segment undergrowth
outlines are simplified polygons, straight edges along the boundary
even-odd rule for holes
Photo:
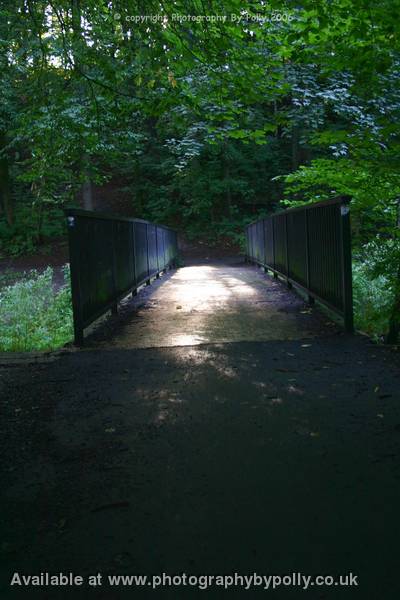
[[[50,266],[43,272],[32,271],[28,273],[18,282],[0,288],[0,351],[16,351],[49,350],[61,347],[73,338],[73,329],[71,295],[69,276],[69,268],[66,264],[63,268],[65,283],[61,288],[55,289],[53,285],[53,270]]]

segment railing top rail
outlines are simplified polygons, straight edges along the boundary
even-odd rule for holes
[[[271,213],[264,218],[268,218],[272,217],[279,216],[290,213],[303,210],[307,210],[318,207],[323,207],[331,205],[340,204],[348,204],[351,200],[351,196],[344,195],[342,196],[337,196],[333,198],[323,201],[313,203],[313,202],[300,206],[278,211],[279,212]],[[248,227],[260,221],[262,219],[260,218],[246,225]]]
[[[94,218],[98,219],[119,221],[128,222],[135,222],[144,223],[150,225],[155,225],[160,228],[168,229],[176,232],[176,230],[172,228],[165,225],[160,224],[137,218],[126,217],[113,213],[106,213],[95,211],[90,211],[82,209],[70,208],[65,208],[64,212],[66,216],[81,216],[87,218]]]

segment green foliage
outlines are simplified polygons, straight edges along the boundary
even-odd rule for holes
[[[12,269],[6,269],[0,272],[0,289],[7,286],[11,285],[17,281],[26,278],[28,274],[25,272],[16,271]]]
[[[393,294],[389,287],[388,279],[383,275],[371,278],[368,267],[361,263],[353,262],[353,287],[354,303],[355,325],[357,329],[366,333],[378,341],[382,341],[387,330],[393,299]]]
[[[54,271],[49,267],[42,273],[32,271],[21,280],[13,284],[0,289],[0,351],[22,351],[55,349],[70,341],[73,337],[71,293],[69,282],[69,269],[66,265],[63,272],[67,283],[55,292],[52,281]]]
[[[398,271],[400,263],[400,241],[391,239],[383,239],[378,236],[363,247],[354,260],[353,265],[354,305],[356,327],[379,340],[383,339],[388,329],[388,325],[396,295],[396,291],[398,283]]]
[[[62,211],[56,206],[41,206],[39,212],[35,206],[30,206],[26,204],[20,204],[15,212],[15,219],[13,225],[8,225],[5,218],[0,218],[0,255],[9,255],[16,256],[30,254],[34,252],[40,242],[51,239],[57,238],[64,234],[65,229],[63,215]]]

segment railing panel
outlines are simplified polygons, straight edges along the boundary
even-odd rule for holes
[[[344,311],[342,280],[341,249],[340,222],[340,206],[335,205],[324,207],[317,207],[308,211],[309,248],[310,258],[310,290],[319,296],[324,298],[340,311]]]
[[[264,259],[264,263],[273,266],[274,264],[274,245],[273,228],[273,224],[272,219],[263,219],[264,231],[265,248]]]
[[[177,242],[176,239],[176,232],[170,229],[164,229],[165,251],[165,256],[166,264],[169,264],[173,260],[174,250]]]
[[[148,259],[147,229],[147,224],[143,222],[134,222],[135,240],[135,259],[136,269],[137,283],[140,284],[147,280],[149,276]]]
[[[178,250],[176,232],[164,226],[160,226],[137,219],[129,219],[113,215],[68,208],[65,212],[67,219],[70,256],[72,299],[74,323],[75,343],[82,344],[84,328],[110,309],[116,310],[117,302],[144,282],[149,283],[151,277],[157,274],[176,261]]]
[[[265,252],[264,237],[264,230],[263,221],[261,220],[255,224],[255,257],[258,262],[262,263],[264,259]]]
[[[167,230],[164,230],[164,243],[165,259],[166,263],[168,263],[170,259],[171,253],[171,241],[169,233],[171,233]]]
[[[344,318],[347,331],[353,331],[353,312],[351,262],[351,235],[348,197],[341,197],[324,202],[313,204],[272,215],[246,227],[247,247],[247,258],[268,268],[277,274],[285,277],[289,285],[293,284],[297,285],[307,292],[310,300],[316,299],[328,306]],[[263,248],[262,260],[259,258]]]
[[[119,296],[132,287],[132,282],[135,283],[134,247],[134,239],[133,224],[125,221],[113,221],[113,243],[115,267],[115,276],[116,294]]]
[[[164,230],[161,226],[157,226],[157,233],[156,231],[157,239],[157,243],[158,265],[158,269],[159,271],[163,269],[164,269],[166,263],[165,260],[165,249]]]
[[[292,213],[288,212],[286,217],[288,252],[289,261],[288,276],[294,279],[303,286],[307,287],[307,250],[306,227],[306,215],[305,211],[297,211]]]
[[[281,273],[287,275],[287,255],[286,232],[286,219],[284,214],[273,217],[273,224],[274,229],[275,251],[275,269]]]
[[[81,318],[85,325],[90,322],[91,315],[97,313],[103,305],[115,297],[115,289],[113,277],[113,225],[112,221],[98,221],[94,223],[89,219],[82,218],[77,222],[80,252],[80,285],[81,307]],[[90,245],[84,242],[90,238]]]
[[[147,224],[148,246],[149,270],[151,276],[155,274],[158,270],[157,249],[156,226],[152,224]]]

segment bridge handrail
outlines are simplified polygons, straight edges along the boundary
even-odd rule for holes
[[[353,318],[351,239],[349,196],[340,196],[322,202],[312,203],[278,212],[249,224],[245,228],[247,246],[246,257],[248,261],[256,263],[273,272],[275,277],[280,276],[284,277],[289,287],[293,285],[305,291],[311,304],[316,299],[330,308],[344,320],[345,329],[349,332],[354,331]]]
[[[70,259],[71,282],[75,345],[84,345],[84,329],[109,310],[116,312],[118,302],[130,293],[136,293],[138,287],[145,283],[149,284],[152,276],[158,277],[160,273],[173,265],[177,258],[178,251],[177,232],[169,227],[140,219],[129,218],[113,214],[69,208],[64,210],[67,221]]]

